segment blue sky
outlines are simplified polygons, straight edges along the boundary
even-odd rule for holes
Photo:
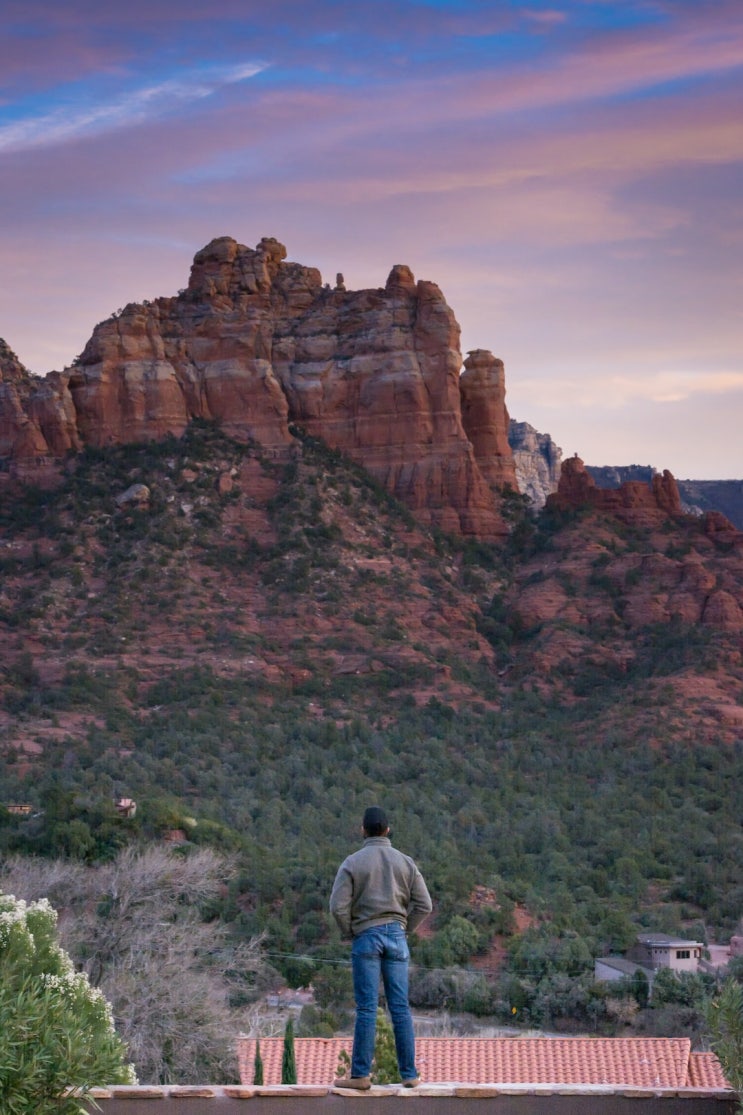
[[[113,2],[2,0],[4,34],[0,43],[0,266],[0,334],[38,374],[71,363],[97,322],[126,302],[171,293],[185,285],[192,256],[215,235],[230,235],[250,246],[271,235],[287,245],[289,257],[319,268],[330,281],[341,270],[349,288],[381,285],[396,262],[439,284],[461,324],[463,348],[487,347],[505,361],[510,414],[550,433],[564,450],[594,464],[649,463],[684,477],[741,477],[743,400],[743,7],[738,0],[574,0],[555,2],[262,0]]]

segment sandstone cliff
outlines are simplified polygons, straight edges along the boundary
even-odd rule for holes
[[[73,367],[36,381],[3,348],[0,392],[0,460],[19,477],[86,446],[105,446],[181,435],[194,418],[216,420],[229,435],[257,442],[274,455],[289,455],[295,426],[349,455],[413,510],[419,520],[456,533],[494,540],[507,532],[499,511],[499,487],[517,484],[508,438],[503,365],[482,349],[469,355],[462,375],[458,324],[437,285],[416,280],[407,266],[394,266],[384,288],[347,292],[340,275],[333,290],[314,268],[285,262],[286,250],[277,240],[264,238],[254,251],[225,236],[213,241],[195,256],[188,288],[178,296],[130,306],[98,327]]]
[[[563,462],[557,492],[547,498],[547,506],[565,510],[585,506],[612,513],[627,523],[642,527],[655,526],[666,518],[682,515],[682,508],[676,480],[668,470],[652,476],[650,484],[639,481],[626,481],[617,488],[606,489],[598,488],[593,478],[580,458],[576,455]]]
[[[511,420],[509,424],[508,437],[513,456],[518,490],[528,498],[532,507],[537,510],[543,507],[548,496],[557,490],[561,470],[562,451],[548,434],[541,434],[528,423]]]
[[[702,517],[708,512],[722,513],[737,531],[743,531],[743,480],[701,480],[677,479],[682,511]],[[597,467],[588,465],[587,469],[600,488],[616,488],[628,480],[641,480],[649,484],[657,471],[651,466],[607,466]],[[514,458],[518,467],[518,455],[514,451]]]

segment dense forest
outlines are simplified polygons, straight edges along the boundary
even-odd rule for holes
[[[327,899],[337,865],[358,841],[363,808],[381,802],[392,817],[395,843],[418,860],[435,901],[434,917],[415,945],[414,1003],[523,1025],[602,1029],[631,1025],[653,1032],[698,1032],[712,977],[660,982],[650,1011],[642,986],[609,992],[593,982],[593,957],[626,949],[640,930],[661,930],[724,943],[743,917],[742,735],[691,709],[678,679],[710,677],[742,697],[739,636],[676,622],[638,626],[592,621],[580,629],[596,651],[549,670],[543,663],[545,628],[525,626],[512,592],[517,578],[545,579],[545,562],[559,565],[566,537],[595,552],[587,581],[562,578],[574,595],[614,600],[618,592],[606,575],[610,554],[654,551],[656,540],[583,514],[533,516],[519,495],[507,496],[512,535],[500,548],[429,532],[353,464],[300,434],[290,461],[275,461],[201,423],[179,441],[87,452],[70,463],[64,483],[50,490],[0,488],[0,849],[18,879],[18,863],[31,857],[95,872],[137,849],[173,847],[181,859],[209,851],[223,858],[225,880],[199,902],[200,918],[237,946],[258,941],[262,959],[229,994],[237,1018],[272,979],[316,987],[317,1005],[304,1014],[304,1032],[329,1033],[343,1023],[349,996],[347,950],[327,916]],[[693,523],[666,527],[666,553],[693,545]],[[135,816],[124,816],[115,803],[125,797],[136,801]],[[603,652],[622,643],[623,667]]]

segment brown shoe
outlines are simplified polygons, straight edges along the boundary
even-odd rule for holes
[[[344,1077],[335,1079],[333,1087],[337,1088],[364,1091],[369,1090],[371,1086],[371,1081],[368,1075],[363,1077]]]
[[[406,1079],[402,1081],[402,1086],[406,1088],[414,1088],[421,1084],[421,1079],[419,1077],[412,1078]]]

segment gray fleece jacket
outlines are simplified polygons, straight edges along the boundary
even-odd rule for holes
[[[409,931],[414,930],[432,911],[432,902],[424,880],[414,861],[393,847],[388,837],[366,837],[362,847],[344,860],[337,873],[330,899],[330,911],[345,936],[356,936],[365,929],[396,921]]]

